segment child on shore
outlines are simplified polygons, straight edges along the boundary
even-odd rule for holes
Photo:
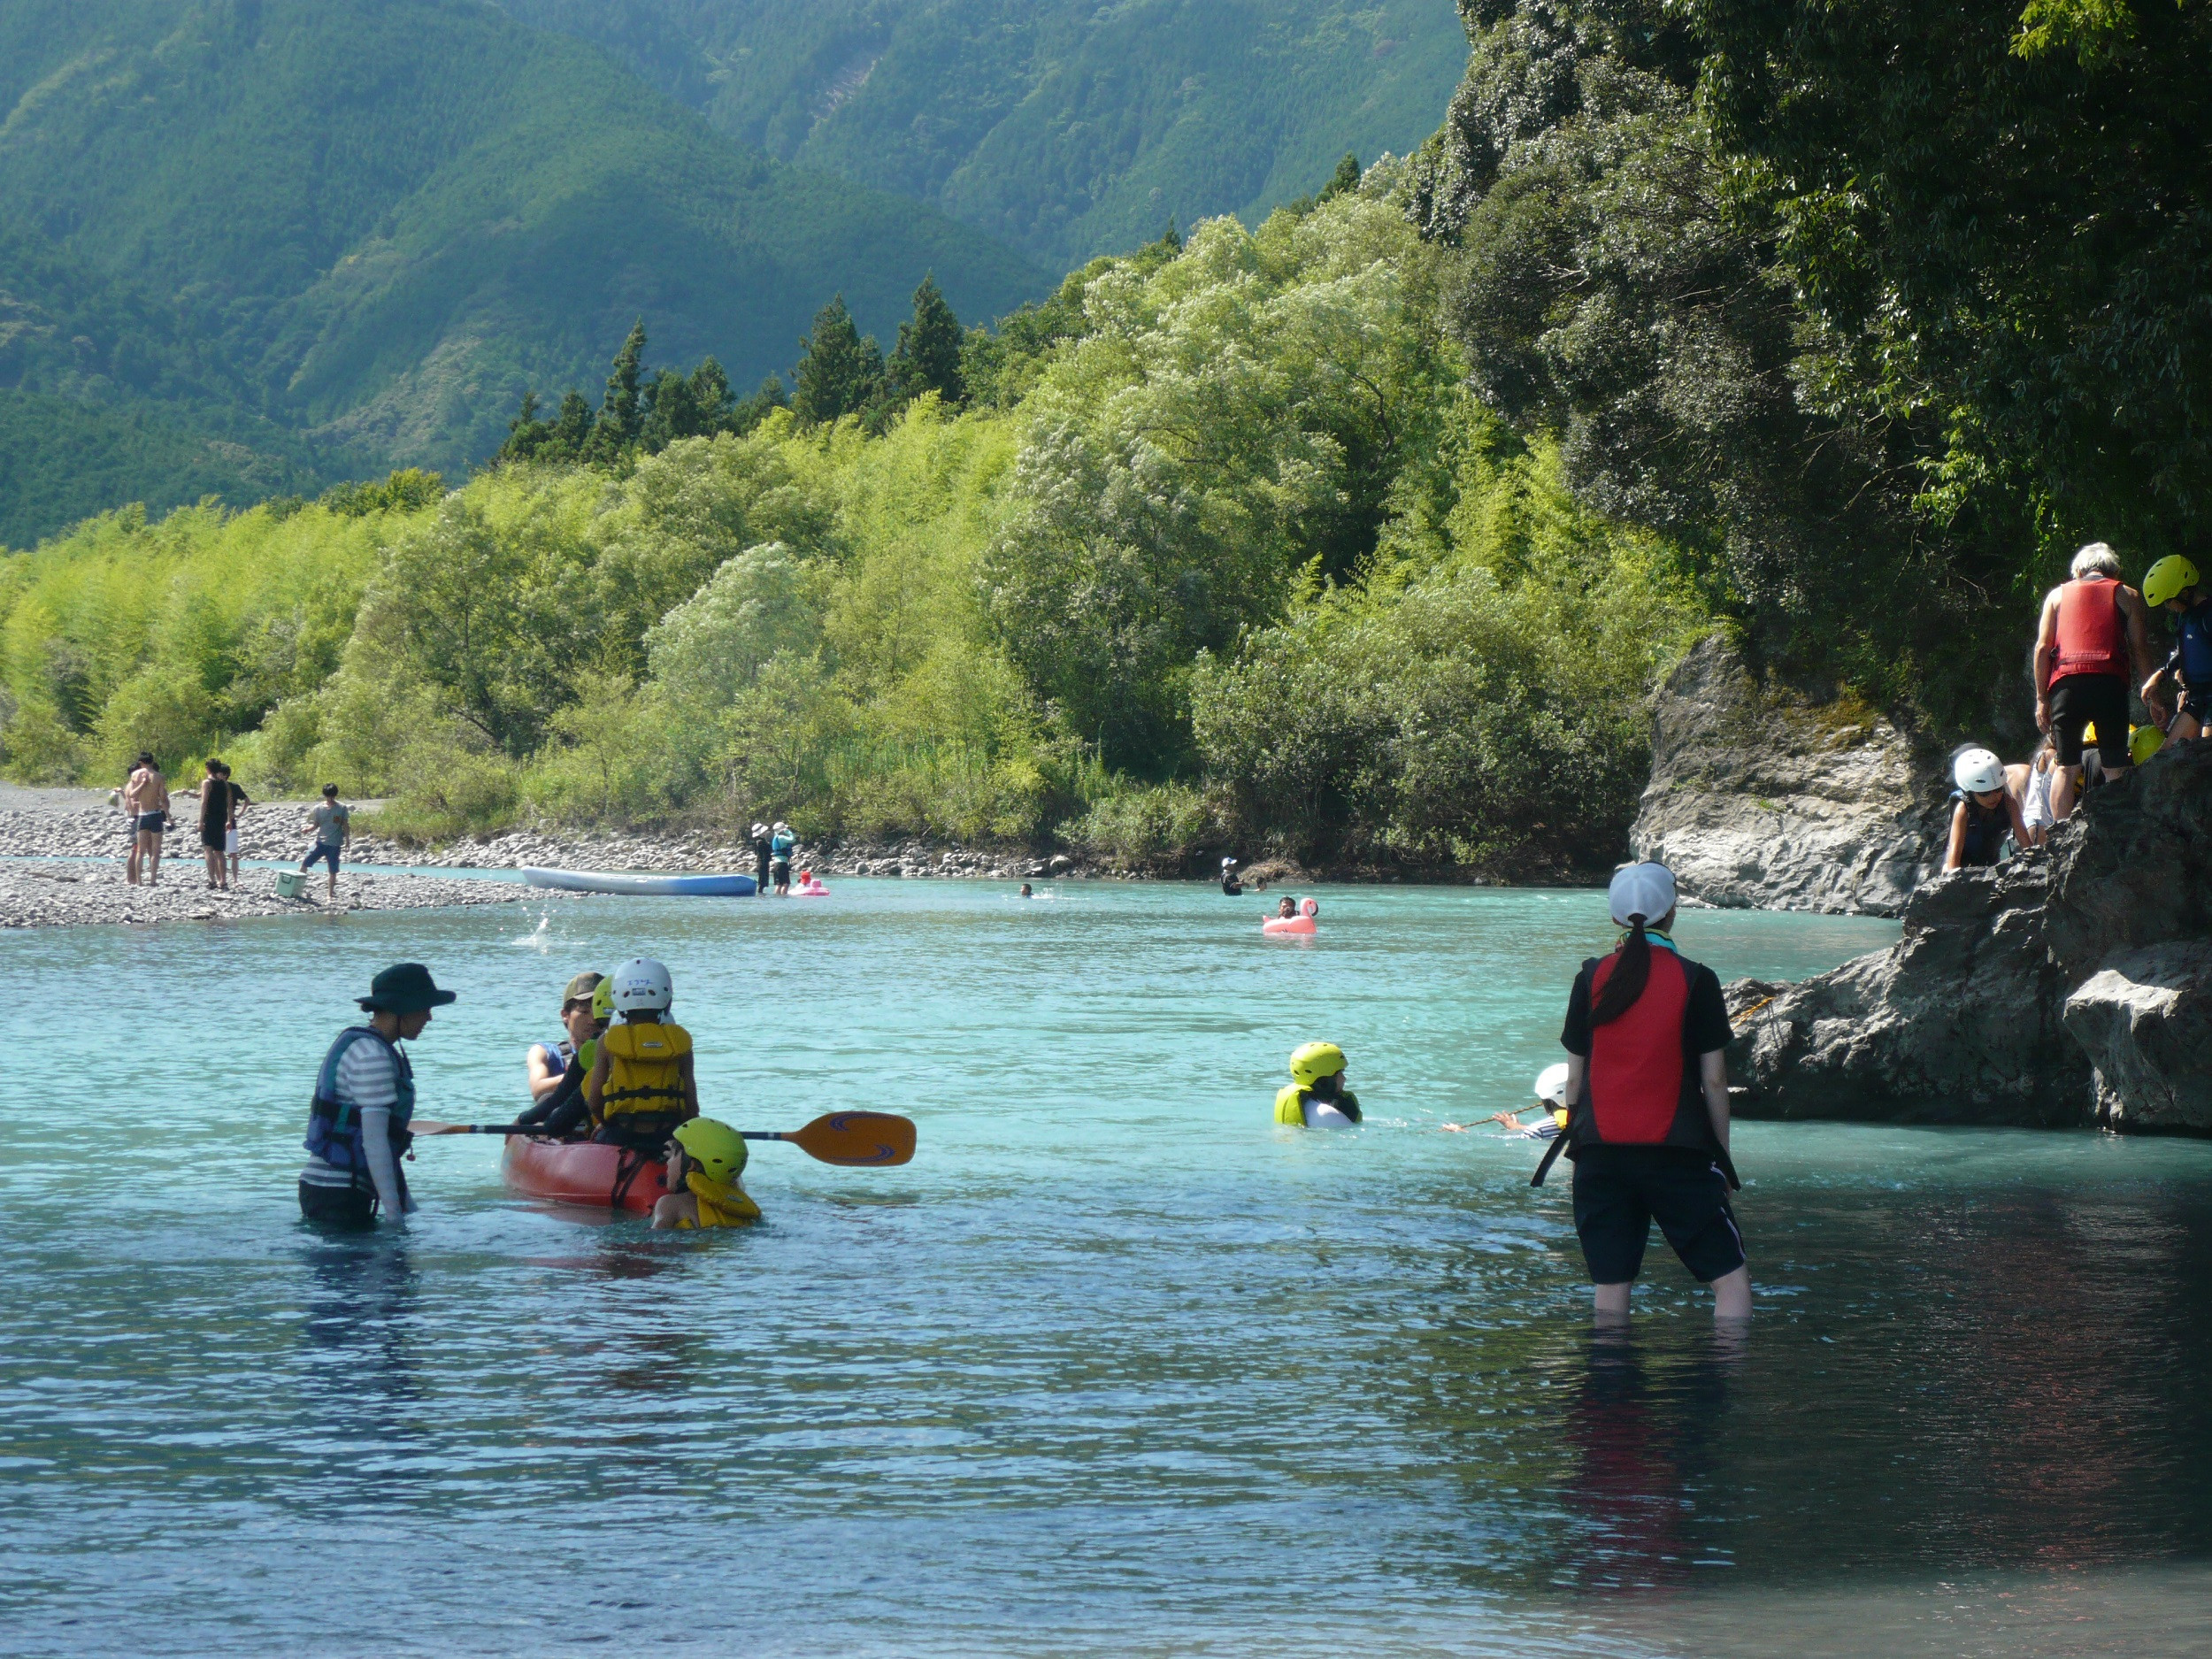
[[[1279,1091],[1275,1102],[1275,1121],[1279,1125],[1316,1128],[1353,1127],[1362,1120],[1358,1097],[1345,1087],[1348,1064],[1342,1050],[1334,1043],[1313,1042],[1301,1046],[1290,1057],[1291,1083]]]
[[[671,1190],[656,1202],[651,1221],[653,1230],[684,1229],[738,1226],[761,1219],[761,1210],[742,1187],[741,1178],[749,1155],[741,1133],[716,1120],[695,1118],[677,1126],[669,1159],[667,1179]]]

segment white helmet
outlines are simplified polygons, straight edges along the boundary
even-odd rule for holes
[[[1221,861],[1221,866],[1225,871],[1233,867],[1239,862],[1233,856],[1225,856]]]
[[[1570,1068],[1567,1063],[1556,1063],[1548,1067],[1538,1075],[1534,1087],[1536,1097],[1555,1108],[1565,1109],[1569,1104],[1566,1095]]]
[[[2004,788],[2006,777],[2004,765],[1997,755],[1983,748],[1968,748],[1955,757],[1953,770],[1955,785],[1962,792],[1981,794]]]
[[[643,1010],[658,1011],[668,1010],[672,1001],[672,987],[670,973],[664,964],[653,959],[635,958],[623,964],[611,973],[612,988],[611,994],[611,1005],[618,1011]]]

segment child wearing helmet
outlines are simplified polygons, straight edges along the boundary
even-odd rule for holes
[[[1291,1083],[1279,1091],[1275,1102],[1276,1124],[1316,1128],[1353,1126],[1362,1120],[1358,1098],[1346,1087],[1347,1061],[1341,1048],[1331,1042],[1310,1042],[1297,1048],[1290,1057]]]
[[[695,1117],[678,1125],[673,1133],[666,1179],[671,1190],[656,1202],[650,1223],[654,1230],[738,1226],[760,1219],[762,1212],[742,1187],[741,1177],[748,1161],[748,1147],[741,1133],[719,1121]]]
[[[2146,603],[2153,611],[2164,611],[2175,623],[2177,644],[2164,664],[2142,684],[2141,698],[2171,740],[2191,740],[2200,736],[2212,718],[2212,595],[2201,585],[2198,567],[2188,558],[2175,554],[2157,561],[2145,577],[2142,592]],[[2167,694],[2178,686],[2177,707]]]
[[[594,1140],[657,1152],[678,1125],[699,1115],[690,1033],[665,1017],[672,1003],[672,982],[665,966],[654,959],[638,958],[621,964],[610,977],[610,1003],[621,1020],[609,1026],[603,1037],[583,1093],[598,1125]]]
[[[1992,867],[2000,861],[2008,833],[2020,848],[2034,844],[2017,801],[2009,788],[2007,768],[1993,752],[1977,746],[1962,749],[1954,758],[1955,803],[1943,869],[1947,873],[1967,867]]]
[[[1555,1063],[1539,1073],[1534,1084],[1533,1121],[1524,1125],[1517,1112],[1501,1113],[1498,1119],[1508,1130],[1517,1130],[1524,1138],[1544,1141],[1555,1139],[1563,1131],[1569,1117],[1569,1104],[1566,1094],[1570,1069],[1566,1063]]]

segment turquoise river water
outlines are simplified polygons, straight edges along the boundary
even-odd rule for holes
[[[0,1080],[0,1649],[12,1654],[1332,1655],[2174,1654],[2212,1651],[2212,1145],[2065,1134],[1747,1124],[1737,1143],[1759,1314],[1747,1340],[1727,1342],[1656,1240],[1628,1340],[1592,1335],[1564,1179],[1531,1192],[1532,1142],[1440,1130],[1517,1103],[1550,1059],[1573,965],[1612,937],[1594,892],[1330,890],[1317,941],[1262,941],[1258,901],[1180,886],[1073,885],[1026,903],[985,884],[848,881],[822,902],[587,901],[541,908],[15,933],[0,949],[16,998]],[[426,1116],[491,1119],[519,1102],[522,1046],[547,1032],[565,979],[642,950],[671,964],[710,1111],[749,1127],[790,1127],[832,1108],[886,1108],[918,1120],[920,1155],[898,1171],[841,1171],[769,1145],[748,1178],[769,1219],[741,1234],[656,1235],[507,1194],[489,1140],[425,1141],[411,1171],[423,1213],[403,1233],[334,1242],[299,1224],[292,1187],[312,1067],[374,968],[418,956],[462,995],[414,1047]],[[1731,974],[1804,975],[1894,937],[1877,921],[1708,912],[1683,919],[1683,948]],[[1294,1044],[1325,1035],[1347,1048],[1370,1123],[1337,1135],[1273,1128],[1269,1106]]]

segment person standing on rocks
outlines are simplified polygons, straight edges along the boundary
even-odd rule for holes
[[[311,810],[307,825],[316,838],[300,867],[303,873],[320,861],[327,864],[329,895],[334,899],[342,849],[350,834],[349,810],[338,801],[338,785],[334,783],[324,785],[322,803]]]
[[[228,885],[227,835],[230,820],[229,791],[219,759],[211,757],[204,762],[204,776],[199,787],[200,838],[205,864],[208,887],[211,890],[225,890]]]
[[[1730,1116],[1724,1050],[1733,1035],[1719,982],[1711,969],[1681,957],[1671,937],[1678,895],[1673,874],[1663,864],[1624,865],[1608,892],[1611,918],[1628,932],[1611,956],[1585,961],[1572,987],[1561,1042],[1570,1055],[1564,1097],[1570,1102],[1568,1127],[1552,1142],[1531,1184],[1539,1186],[1562,1149],[1574,1161],[1573,1217],[1593,1283],[1594,1316],[1601,1325],[1624,1321],[1654,1219],[1690,1273],[1714,1289],[1717,1322],[1746,1321],[1753,1310],[1746,1254],[1728,1195],[1737,1183],[1728,1150]]]
[[[141,752],[122,791],[123,809],[130,819],[132,841],[127,863],[127,878],[131,884],[140,884],[142,873],[146,886],[157,885],[163,834],[169,817],[170,801],[165,780],[151,752]]]
[[[2165,664],[2142,685],[2142,697],[2170,740],[2186,741],[2199,738],[2212,721],[2212,595],[2202,587],[2197,565],[2184,556],[2173,555],[2159,561],[2147,572],[2142,591],[2147,607],[2168,613],[2176,626],[2176,647]],[[2177,705],[2169,701],[2168,693],[2178,691]]]
[[[225,847],[227,864],[227,885],[235,887],[239,879],[241,858],[241,813],[244,808],[252,804],[247,792],[234,781],[232,769],[227,763],[221,764],[220,772],[226,790],[228,810],[225,826]]]
[[[2070,817],[2079,792],[2084,726],[2094,725],[2101,767],[2108,780],[2124,775],[2129,766],[2129,695],[2131,687],[2150,678],[2155,667],[2148,636],[2148,614],[2141,595],[2122,581],[2119,557],[2107,543],[2094,542],[2081,548],[2070,563],[2070,580],[2046,595],[2033,657],[2038,727],[2055,738],[2059,769],[2051,791],[2054,820],[2063,823]]]

